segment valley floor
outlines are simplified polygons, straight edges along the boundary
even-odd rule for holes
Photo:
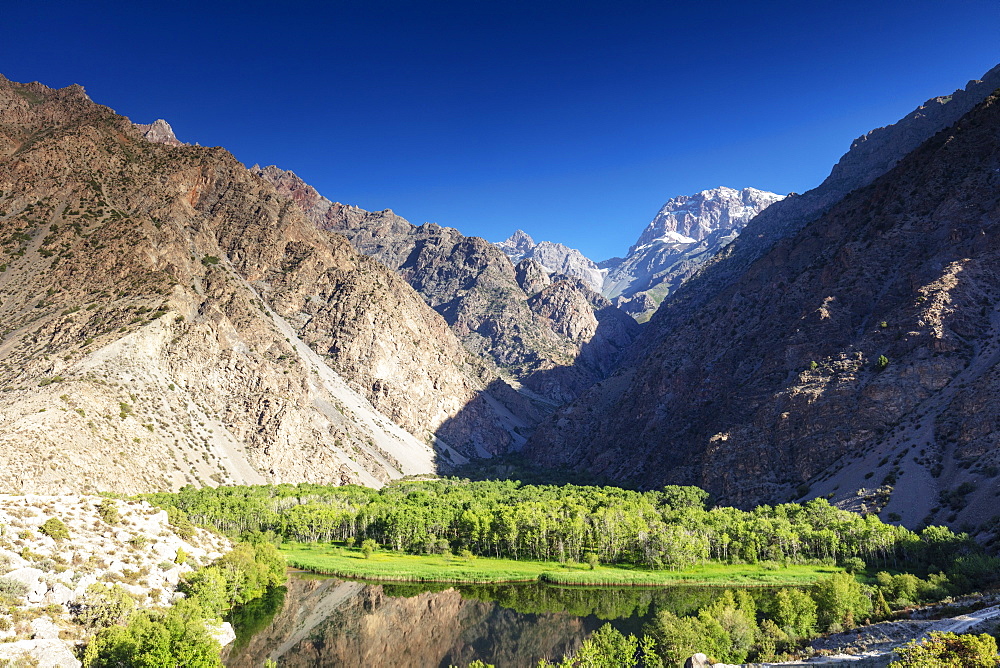
[[[832,566],[795,565],[769,570],[759,565],[732,565],[709,563],[681,570],[652,570],[619,566],[598,566],[592,570],[585,564],[561,564],[557,562],[499,559],[480,557],[469,558],[451,555],[413,555],[380,550],[365,558],[359,549],[322,544],[287,543],[280,549],[291,567],[329,575],[380,581],[448,582],[465,583],[545,582],[570,585],[660,586],[670,585],[769,586],[809,584],[822,577],[843,570]]]

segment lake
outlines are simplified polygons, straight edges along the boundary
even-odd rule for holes
[[[451,666],[466,666],[476,658],[501,668],[533,667],[542,657],[553,661],[576,650],[589,635],[607,621],[623,632],[638,634],[653,610],[666,609],[678,614],[693,614],[724,590],[704,587],[628,588],[557,587],[539,584],[491,585],[382,584],[353,581],[294,572],[286,585],[234,613],[231,619],[239,637],[223,654],[226,665],[235,668],[260,668],[269,657],[283,667],[313,666],[447,668]]]

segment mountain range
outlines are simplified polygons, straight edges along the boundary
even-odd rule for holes
[[[90,100],[79,85],[59,90],[0,79],[0,475],[5,492],[145,491],[197,484],[313,481],[378,485],[399,476],[432,473],[515,452],[537,466],[586,471],[628,485],[699,484],[724,502],[746,505],[820,496],[911,525],[939,521],[989,532],[1000,459],[994,446],[1000,413],[995,391],[1000,355],[1000,276],[996,274],[1000,210],[1000,67],[958,92],[930,100],[898,122],[857,139],[821,186],[800,195],[720,188],[669,200],[623,257],[596,263],[560,243],[536,242],[520,230],[499,245],[433,224],[414,225],[389,210],[372,212],[329,200],[290,171],[271,166],[246,168],[224,149],[184,145],[163,120],[141,126]]]
[[[615,306],[643,323],[648,319],[667,295],[671,294],[701,266],[737,236],[746,223],[783,196],[751,188],[738,191],[725,186],[690,195],[671,198],[647,226],[624,258],[616,257],[596,263],[578,251],[562,244],[544,241],[536,244],[528,234],[521,230],[497,245],[515,262],[528,258],[535,260],[549,273],[576,277],[613,302]]]

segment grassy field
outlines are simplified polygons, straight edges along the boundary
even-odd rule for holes
[[[555,584],[588,585],[647,586],[691,584],[727,586],[732,585],[804,585],[842,569],[826,566],[794,565],[773,570],[753,565],[731,565],[711,563],[680,571],[655,571],[636,568],[600,566],[591,571],[587,565],[566,566],[555,562],[519,561],[478,557],[469,560],[455,556],[431,555],[412,555],[380,550],[365,559],[360,550],[319,544],[303,544],[289,543],[280,548],[291,567],[323,574],[381,581],[446,582],[463,583],[546,582]]]

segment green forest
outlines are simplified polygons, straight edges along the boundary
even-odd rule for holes
[[[707,493],[696,487],[669,486],[661,490],[641,492],[606,486],[526,485],[511,481],[444,480],[397,482],[378,490],[357,486],[282,485],[203,488],[186,487],[176,494],[149,494],[150,502],[183,512],[190,521],[235,537],[263,534],[290,541],[362,543],[366,538],[389,550],[427,554],[468,551],[483,557],[551,561],[586,561],[591,553],[603,564],[629,564],[654,569],[682,569],[711,560],[729,563],[803,563],[813,560],[846,565],[855,570],[876,567],[891,569],[904,565],[909,572],[923,575],[947,570],[960,562],[973,571],[981,557],[973,541],[944,527],[932,526],[917,532],[883,522],[875,515],[862,516],[835,508],[823,499],[761,507],[746,511],[730,507],[709,507]]]

